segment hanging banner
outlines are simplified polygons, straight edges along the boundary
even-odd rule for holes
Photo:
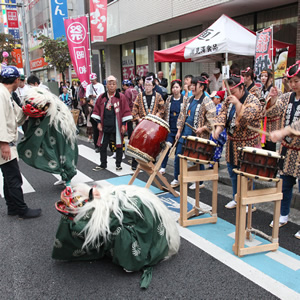
[[[18,17],[17,10],[6,10],[7,19],[8,27],[9,28],[19,28],[18,25]]]
[[[75,19],[65,19],[64,22],[69,51],[74,69],[81,83],[84,88],[89,84],[90,66],[89,46],[88,29],[87,17],[83,16]]]
[[[272,69],[272,56],[273,32],[272,27],[268,27],[270,28],[263,29],[262,31],[256,33],[256,38],[255,57],[255,61],[254,65],[255,73],[258,76],[264,68]]]
[[[68,13],[67,0],[51,0],[51,12],[53,31],[53,37],[55,40],[60,37],[65,36],[66,36],[66,34],[64,26],[64,19],[68,18]]]
[[[90,0],[90,24],[91,38],[91,42],[104,42],[106,41],[107,31],[107,0]]]
[[[284,87],[282,83],[282,80],[286,72],[287,65],[288,53],[289,47],[285,47],[287,48],[276,49],[275,61],[274,61],[275,81],[275,86],[280,90],[283,92],[284,92]]]
[[[20,40],[20,36],[19,29],[9,29],[9,34],[11,34],[14,38],[18,40],[19,38]]]
[[[16,63],[16,67],[20,69],[23,68],[22,53],[21,49],[15,49],[11,52],[14,62]]]

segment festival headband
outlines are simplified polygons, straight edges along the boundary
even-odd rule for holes
[[[246,69],[241,71],[241,73],[248,73],[251,69],[252,68],[248,67]]]
[[[204,81],[199,80],[196,82],[204,84],[208,84],[208,80],[207,79]]]
[[[290,78],[295,77],[300,71],[300,60],[296,61],[296,63],[289,67],[286,72],[287,77]],[[297,70],[293,75],[289,75],[289,73],[290,69],[294,67],[296,65],[298,65],[298,69]]]
[[[145,78],[145,83],[152,83],[153,81],[153,76],[150,76]]]
[[[234,86],[229,88],[231,89],[229,90],[231,90],[235,88],[244,83],[244,79],[243,76],[235,75],[231,76],[234,77],[240,78],[240,82]]]
[[[171,83],[176,82],[181,82],[181,80],[179,79],[175,79],[171,81]]]

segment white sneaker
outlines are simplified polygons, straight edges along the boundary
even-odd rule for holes
[[[166,169],[165,168],[161,168],[159,171],[159,174],[160,172],[163,176],[165,173]]]
[[[194,190],[196,187],[196,183],[194,182],[193,184],[189,186],[189,189]]]
[[[123,152],[122,159],[125,159],[125,154]]]
[[[236,206],[237,204],[235,200],[232,200],[226,204],[225,207],[228,209],[232,209],[236,208]]]
[[[279,222],[279,228],[287,224],[288,222],[288,215],[284,216],[280,215]],[[273,221],[272,221],[269,226],[273,228]]]
[[[109,156],[109,158],[116,158],[116,152],[114,152],[113,155]]]
[[[252,208],[252,212],[255,212],[256,211],[256,207],[254,205]],[[248,213],[248,204],[246,207],[246,213]]]
[[[59,180],[55,182],[54,185],[60,185],[65,184],[65,181],[61,180]]]
[[[298,239],[300,239],[300,229],[294,236]]]
[[[174,188],[179,186],[179,181],[175,179],[170,183],[172,185],[170,186]]]

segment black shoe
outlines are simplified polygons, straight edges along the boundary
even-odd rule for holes
[[[96,148],[95,151],[96,153],[100,153],[100,148]]]
[[[9,217],[10,216],[16,216],[19,214],[16,212],[11,211],[7,213]]]
[[[100,165],[95,167],[94,166],[93,171],[99,171],[107,168],[105,167],[104,167]]]
[[[131,167],[131,168],[134,172],[137,168],[135,167]]]
[[[122,169],[122,167],[121,166],[117,166],[116,169],[116,171],[121,171]]]
[[[40,209],[32,209],[28,208],[25,214],[21,215],[19,215],[20,220],[21,219],[25,219],[36,218],[40,216],[42,212],[42,210]]]

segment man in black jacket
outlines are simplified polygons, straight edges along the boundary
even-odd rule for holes
[[[163,72],[161,71],[160,70],[157,74],[158,79],[160,83],[160,85],[166,88],[167,88],[168,84],[168,79],[167,79],[163,77]]]

